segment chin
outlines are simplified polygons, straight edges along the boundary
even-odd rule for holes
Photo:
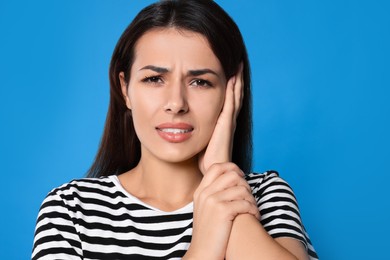
[[[174,164],[193,162],[194,160],[198,161],[198,155],[205,149],[205,145],[201,145],[192,143],[172,144],[168,144],[164,143],[157,145],[157,142],[152,145],[146,146],[146,145],[141,148],[141,152],[145,152],[144,155],[155,157],[157,159],[169,163],[176,163]]]
[[[190,162],[194,160],[197,160],[198,156],[197,155],[199,154],[192,154],[187,156],[182,153],[180,154],[173,154],[167,155],[167,154],[161,158],[160,159],[169,163],[172,163],[177,164]]]

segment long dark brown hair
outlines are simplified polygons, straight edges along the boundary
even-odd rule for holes
[[[237,119],[237,124],[233,144],[232,161],[238,165],[244,172],[250,172],[252,159],[252,133],[250,68],[246,48],[241,34],[236,24],[226,12],[212,0],[162,0],[143,9],[126,29],[120,38],[113,53],[109,69],[110,91],[110,100],[108,113],[100,146],[94,162],[88,172],[88,177],[100,177],[114,174],[118,175],[135,167],[139,162],[141,155],[140,142],[135,132],[131,113],[126,106],[119,79],[119,73],[124,71],[126,83],[130,78],[130,72],[134,57],[134,47],[138,39],[147,31],[157,28],[175,28],[193,31],[206,37],[214,53],[222,65],[227,80],[237,73],[240,62],[244,63],[244,95],[242,107]]]

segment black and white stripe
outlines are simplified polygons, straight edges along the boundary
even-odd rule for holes
[[[252,193],[256,199],[260,212],[262,225],[273,238],[284,237],[290,237],[301,241],[306,247],[311,259],[318,259],[317,255],[302,223],[297,201],[293,191],[286,181],[279,177],[278,173],[275,171],[269,171],[262,174],[251,174],[247,175],[247,180],[252,189]]]
[[[169,259],[181,259],[191,243],[192,230],[193,204],[191,203],[182,208],[172,212],[165,212],[150,206],[144,203],[125,191],[118,180],[116,175],[107,177],[75,180],[51,191],[45,199],[39,213],[36,226],[32,259]],[[276,237],[286,236],[300,240],[307,248],[312,259],[318,259],[302,224],[297,203],[294,195],[287,183],[280,178],[276,172],[270,171],[263,174],[248,174],[246,178],[251,187],[259,208],[262,217],[261,223],[271,236]]]

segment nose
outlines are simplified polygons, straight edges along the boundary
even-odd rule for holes
[[[188,108],[187,96],[186,87],[182,84],[178,83],[171,86],[167,89],[167,102],[165,106],[164,105],[164,109],[167,113],[176,114],[183,114],[188,112],[189,106]]]

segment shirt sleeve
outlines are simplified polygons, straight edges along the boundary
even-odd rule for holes
[[[73,220],[71,207],[67,203],[62,193],[61,195],[58,188],[48,194],[42,204],[38,215],[35,232],[32,256],[32,260],[55,259],[67,259],[78,260],[82,259],[82,252],[80,239],[75,227]]]
[[[265,229],[273,238],[284,237],[289,237],[301,241],[305,246],[311,259],[318,259],[318,256],[317,256],[302,222],[298,205],[297,200],[291,188],[286,181],[283,180],[276,171],[269,171],[262,174],[251,174],[246,177],[251,187],[259,209],[261,217],[261,223]]]

